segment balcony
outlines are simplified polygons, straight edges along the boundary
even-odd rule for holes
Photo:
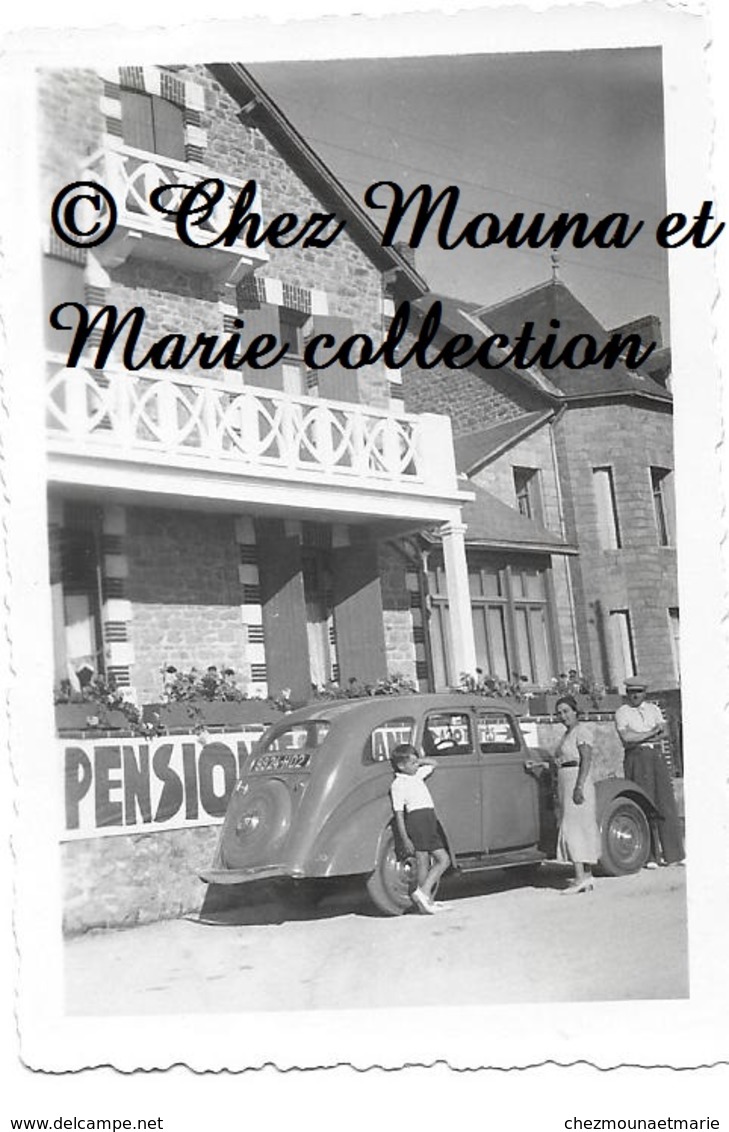
[[[229,247],[221,244],[212,248],[186,246],[177,236],[174,217],[158,211],[151,206],[150,197],[154,190],[167,186],[174,186],[164,196],[165,207],[173,210],[179,205],[183,190],[206,178],[219,178],[225,185],[225,194],[205,220],[197,227],[199,243],[206,243],[225,231],[234,204],[245,184],[208,168],[199,168],[184,162],[136,149],[120,142],[113,148],[100,149],[89,159],[86,171],[90,179],[100,182],[111,192],[118,210],[116,229],[106,241],[95,249],[96,256],[105,267],[116,267],[130,257],[161,261],[186,270],[216,274],[225,282],[234,283],[270,257],[263,248],[248,248],[240,239]],[[261,213],[260,189],[251,211]]]
[[[224,384],[207,378],[159,376],[155,371],[134,373],[121,369],[66,368],[63,356],[49,359],[46,402],[47,443],[52,480],[109,489],[234,501],[252,504],[416,520],[421,523],[446,521],[457,514],[453,508],[470,497],[458,490],[449,418],[433,414],[398,414],[372,407],[283,393],[245,385],[237,374]]]

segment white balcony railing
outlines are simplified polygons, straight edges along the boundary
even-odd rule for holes
[[[419,485],[436,475],[444,492],[455,490],[455,474],[444,477],[437,451],[450,451],[449,424],[445,418],[391,413],[385,410],[303,396],[293,396],[256,387],[225,385],[206,378],[174,377],[116,369],[66,368],[62,357],[49,362],[47,393],[47,428],[51,451],[98,458],[144,460],[161,464],[218,468],[244,475],[269,475],[278,469],[290,480],[357,481],[374,486]],[[423,433],[435,423],[437,436]]]
[[[113,237],[97,249],[96,254],[103,260],[126,258],[134,250],[132,244],[122,242],[127,235],[162,237],[167,242],[167,250],[174,257],[184,259],[186,266],[194,266],[193,253],[199,270],[207,270],[219,259],[244,256],[246,261],[258,263],[269,259],[264,247],[250,248],[239,238],[228,247],[221,242],[211,249],[203,246],[223,235],[230,221],[233,207],[245,183],[219,172],[137,149],[119,142],[115,146],[101,149],[88,160],[87,170],[90,177],[103,183],[112,194],[118,210],[117,229]],[[209,178],[218,178],[225,187],[221,198],[204,218],[198,213],[190,224],[190,236],[199,247],[189,248],[177,237],[174,214],[186,192],[198,183]],[[171,185],[161,198],[167,213],[152,207],[151,198],[154,191]],[[248,212],[261,214],[262,209],[259,188]]]

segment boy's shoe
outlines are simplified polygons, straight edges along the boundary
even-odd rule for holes
[[[659,868],[659,863],[653,860],[649,860],[644,866],[644,868],[650,870],[654,870]]]
[[[423,891],[419,887],[412,892],[411,898],[421,914],[431,915],[436,913],[436,909]]]

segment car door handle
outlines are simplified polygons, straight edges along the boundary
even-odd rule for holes
[[[549,766],[548,762],[544,760],[525,760],[524,765],[525,769],[531,770],[545,768]]]

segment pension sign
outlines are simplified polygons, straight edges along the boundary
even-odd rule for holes
[[[68,742],[60,742],[64,779],[65,818],[63,840],[67,840],[216,824],[224,818],[229,798],[241,773],[245,759],[264,730],[263,726],[246,729],[203,744],[188,737],[167,737],[152,741],[138,739]]]

